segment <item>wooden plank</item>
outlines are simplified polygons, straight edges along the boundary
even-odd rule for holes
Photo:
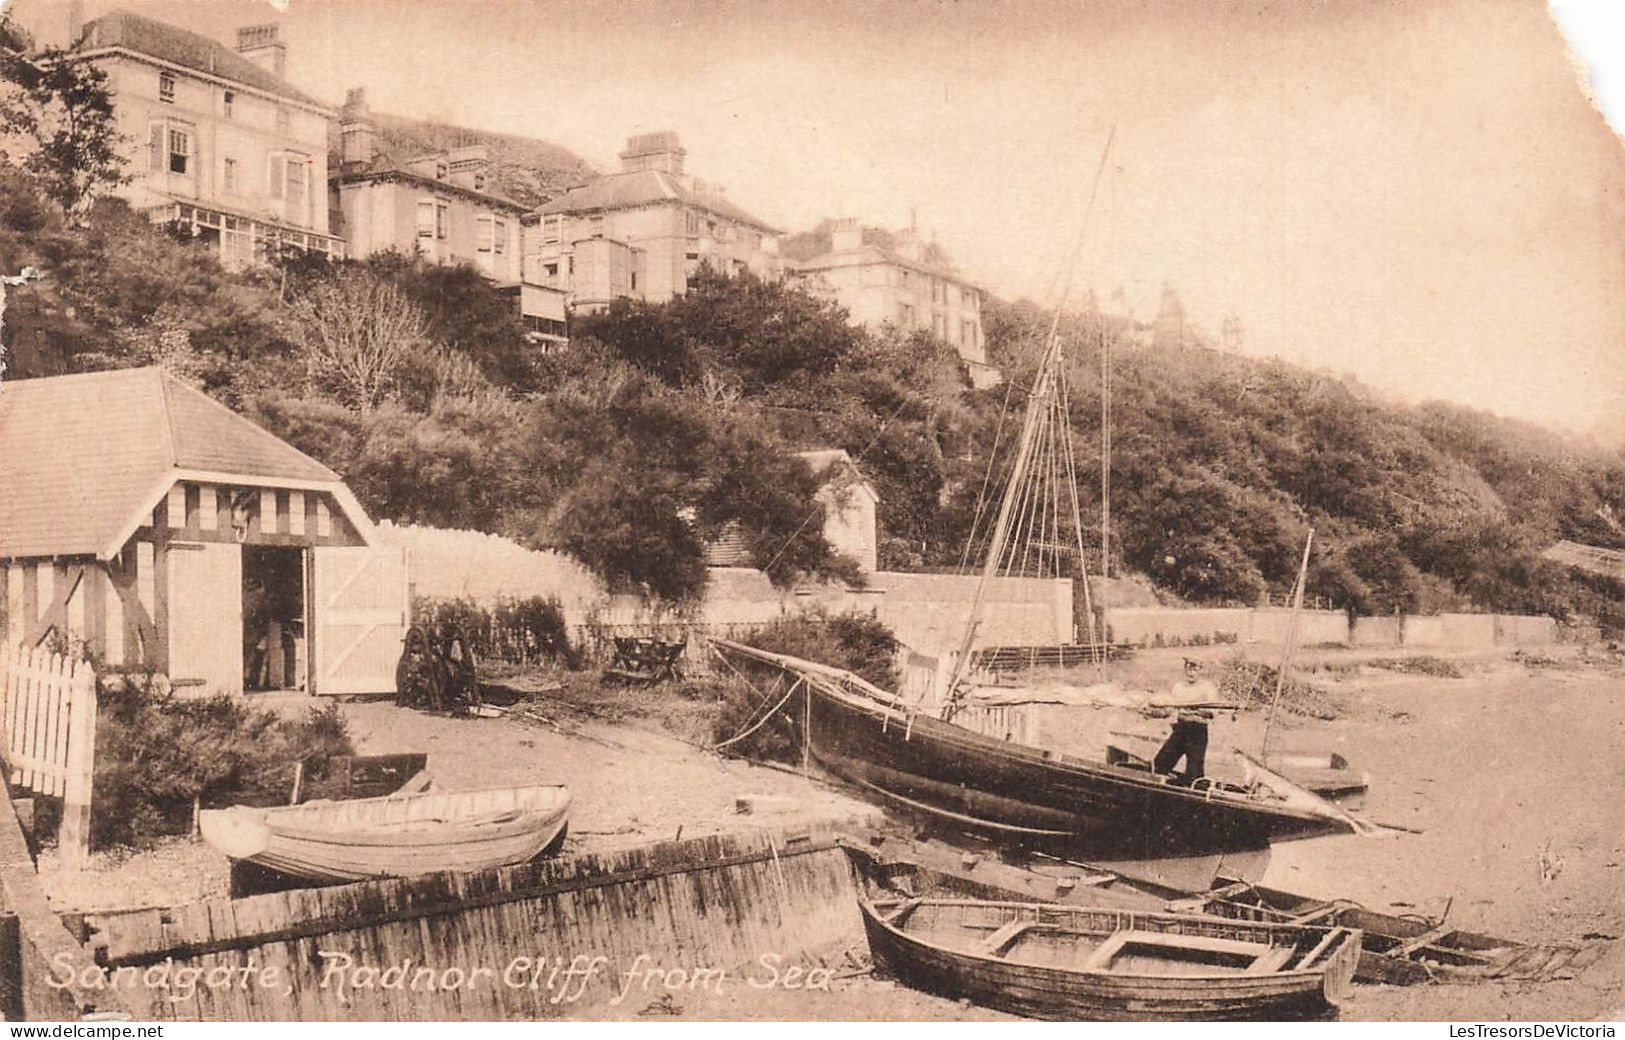
[[[33,629],[39,613],[39,562],[28,562],[22,566],[22,579],[21,628],[26,639],[26,634]]]
[[[1306,968],[1312,966],[1315,962],[1333,943],[1339,936],[1348,934],[1346,929],[1337,928],[1329,930],[1316,946],[1299,962],[1299,967]]]
[[[87,568],[84,578],[85,600],[85,622],[84,637],[91,650],[103,660],[109,660],[107,642],[107,587],[108,579],[104,568],[98,564]]]
[[[12,564],[5,562],[0,562],[0,648],[11,643],[12,609],[10,600]]]
[[[82,869],[88,861],[97,705],[96,677],[88,662],[79,662],[73,675],[68,714],[67,742],[64,748],[65,760],[64,805],[59,834],[59,847],[62,864],[69,869]]]
[[[196,486],[198,496],[195,527],[200,531],[214,531],[219,529],[219,505],[216,493],[216,488],[212,485],[205,484]]]
[[[1019,936],[1034,926],[1034,922],[1018,920],[1008,922],[1000,927],[973,949],[975,953],[986,956],[997,956]]]
[[[720,854],[697,861],[661,852],[669,843],[639,851],[636,861],[647,865],[589,875],[597,857],[581,856],[568,865],[582,873],[555,881],[547,863],[519,868],[512,886],[465,897],[417,898],[395,910],[384,911],[374,906],[340,914],[323,905],[357,886],[302,890],[315,904],[275,932],[241,936],[229,941],[201,941],[185,938],[198,930],[189,928],[164,948],[131,950],[118,957],[109,957],[108,967],[152,964],[171,956],[180,959],[326,935],[338,931],[355,930],[451,914],[569,892],[581,892],[660,879],[673,875],[715,871],[746,864],[779,862],[841,847],[833,840],[817,840],[777,849],[762,848],[731,854]],[[425,888],[451,875],[434,875],[405,882]]]
[[[52,596],[48,608],[34,620],[23,640],[30,645],[36,645],[43,641],[53,629],[66,640],[68,633],[68,604],[82,580],[85,568],[81,563],[70,567],[65,561],[55,561],[52,566]]]
[[[306,532],[306,517],[305,492],[298,490],[293,490],[288,493],[288,502],[287,515],[288,523],[286,530],[288,534],[296,536],[304,536]]]
[[[1388,956],[1407,958],[1420,949],[1433,943],[1448,933],[1455,930],[1453,925],[1441,921],[1437,926],[1401,944],[1388,952]]]
[[[65,790],[68,723],[68,709],[72,693],[72,681],[77,662],[60,656],[57,660],[56,680],[47,698],[46,722],[42,736],[41,757],[52,768],[46,769],[46,781],[40,792],[59,798]]]
[[[277,493],[275,489],[267,488],[262,488],[258,490],[259,504],[255,524],[251,529],[266,534],[274,534],[278,532],[277,515]]]
[[[160,526],[166,526],[173,530],[177,530],[185,527],[187,514],[186,503],[186,489],[183,483],[178,482],[171,486],[163,503],[164,509],[164,517]]]

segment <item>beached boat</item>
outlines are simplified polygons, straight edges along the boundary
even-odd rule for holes
[[[979,733],[920,711],[847,671],[714,638],[712,643],[729,655],[773,665],[798,678],[807,703],[787,712],[807,727],[806,745],[812,758],[836,775],[898,808],[914,811],[1011,845],[1022,845],[1082,859],[1150,859],[1267,847],[1272,842],[1356,831],[1349,815],[1280,779],[1255,770],[1258,781],[1248,787],[1219,783],[1188,785],[1146,771],[1080,759]]]
[[[1369,788],[1369,778],[1364,772],[1351,768],[1347,760],[1339,754],[1284,753],[1270,756],[1269,766],[1289,780],[1316,795],[1349,810],[1359,809]],[[1106,761],[1110,764],[1147,772],[1153,769],[1152,760],[1140,752],[1110,743],[1106,749]],[[1226,771],[1221,763],[1215,770],[1214,780],[1233,784],[1241,782],[1242,775],[1240,770]],[[1123,734],[1155,745],[1157,739],[1134,734]]]
[[[915,898],[862,901],[861,910],[875,964],[906,984],[932,993],[1030,1017],[1063,1020],[1302,1020],[1331,1016],[1350,986],[1360,950],[1360,933],[1355,929],[1258,924],[1201,917],[1031,903],[960,899]]]
[[[1604,943],[1582,940],[1530,944],[1456,928],[1443,919],[1417,915],[1403,916],[1371,910],[1351,900],[1320,900],[1238,881],[1174,903],[1170,907],[1239,920],[1333,925],[1361,929],[1363,948],[1356,974],[1357,981],[1395,985],[1487,979],[1539,981],[1581,971],[1607,952]]]
[[[200,813],[200,826],[204,840],[230,858],[321,883],[343,883],[381,877],[403,877],[441,871],[468,871],[526,862],[562,841],[571,800],[568,788],[551,784],[457,792],[436,792],[270,808],[237,807]]]

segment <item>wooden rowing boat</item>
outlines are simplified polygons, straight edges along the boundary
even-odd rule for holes
[[[271,808],[237,807],[200,813],[200,827],[205,841],[235,861],[251,863],[319,883],[344,883],[380,877],[402,877],[442,871],[470,871],[525,862],[562,842],[571,799],[568,788],[551,784],[457,792],[437,792]]]
[[[1334,754],[1291,753],[1270,756],[1269,765],[1289,780],[1319,797],[1348,810],[1359,810],[1369,787],[1369,778],[1365,773],[1351,768],[1343,756]],[[1149,773],[1153,767],[1151,759],[1140,753],[1115,744],[1108,744],[1106,748],[1106,763]],[[1221,783],[1235,785],[1243,782],[1240,771],[1226,769],[1222,763],[1215,763],[1213,778]],[[1137,734],[1121,734],[1154,744],[1157,740]]]
[[[1030,1017],[1061,1020],[1177,1021],[1258,1019],[1301,1020],[1331,1016],[1350,986],[1360,949],[1358,930],[1259,924],[1192,916],[1033,903],[937,898],[862,900],[861,910],[875,964],[906,984],[932,993]]]

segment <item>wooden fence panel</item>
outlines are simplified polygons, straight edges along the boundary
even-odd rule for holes
[[[8,645],[0,648],[0,764],[9,783],[41,795],[64,798],[64,814],[58,845],[65,865],[80,866],[88,854],[90,796],[92,781],[97,691],[95,671],[87,661],[70,659],[38,647]]]

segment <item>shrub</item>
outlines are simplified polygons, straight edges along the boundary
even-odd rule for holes
[[[105,687],[100,694],[93,797],[92,842],[98,845],[135,843],[165,834],[184,833],[190,825],[191,804],[278,803],[287,800],[296,763],[353,753],[353,746],[336,704],[308,711],[304,717],[292,720],[224,694],[202,699],[181,698],[160,688],[150,674],[130,676]]]
[[[580,667],[579,655],[570,643],[564,614],[557,597],[532,597],[499,599],[493,608],[484,607],[465,597],[447,598],[418,597],[413,604],[413,623],[431,625],[450,624],[461,628],[467,635],[477,657],[525,665],[544,662],[559,663],[571,668]]]
[[[843,668],[886,690],[897,688],[896,656],[899,645],[893,632],[874,616],[855,612],[833,615],[817,611],[769,623],[741,641],[757,648]],[[740,674],[721,690],[723,700],[713,724],[714,739],[720,742],[734,737],[753,726],[794,681],[771,666],[729,658],[729,662]],[[731,753],[792,762],[799,761],[803,744],[799,695],[786,701],[768,723],[726,749]]]

